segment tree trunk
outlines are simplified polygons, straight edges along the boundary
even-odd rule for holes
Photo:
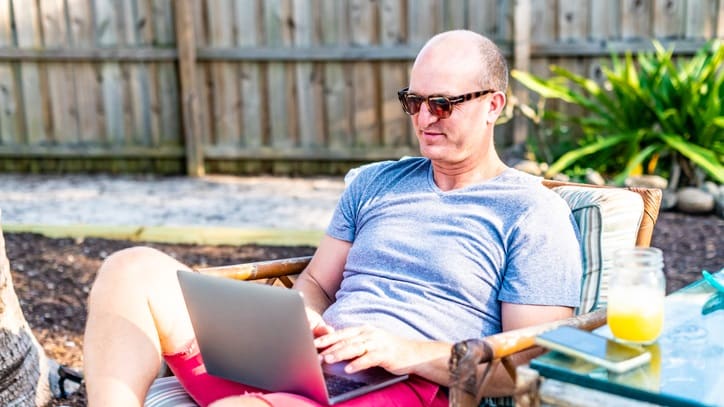
[[[14,290],[0,222],[0,406],[42,406],[48,403],[51,396],[48,377],[48,363],[46,355],[34,336],[24,317],[16,294]]]

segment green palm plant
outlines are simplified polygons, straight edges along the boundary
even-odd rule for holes
[[[539,110],[544,110],[538,116],[530,106],[520,106],[526,116],[559,127],[572,127],[580,129],[580,135],[574,148],[555,158],[546,175],[551,176],[564,170],[571,170],[584,161],[586,166],[613,177],[615,183],[621,184],[626,177],[642,167],[649,173],[670,174],[684,172],[684,183],[700,183],[706,175],[719,183],[724,183],[724,168],[721,161],[724,155],[724,72],[720,67],[724,61],[724,47],[718,39],[699,49],[691,59],[675,61],[671,51],[654,41],[654,52],[640,53],[635,59],[628,51],[622,59],[613,54],[611,68],[603,67],[605,82],[602,86],[595,81],[575,74],[561,67],[551,66],[553,77],[546,79],[515,69],[511,74],[515,79],[540,96]],[[561,110],[544,109],[546,99],[557,99],[579,106],[584,113],[580,115],[570,115]]]

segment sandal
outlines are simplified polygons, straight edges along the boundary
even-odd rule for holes
[[[53,359],[49,359],[49,372],[48,376],[50,384],[50,389],[55,399],[63,399],[68,397],[77,391],[83,383],[83,374],[80,372],[59,363]]]

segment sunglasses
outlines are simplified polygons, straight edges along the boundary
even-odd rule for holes
[[[398,98],[402,106],[404,112],[409,115],[416,115],[420,110],[422,103],[426,101],[430,113],[437,118],[444,119],[450,117],[454,105],[461,103],[495,92],[495,90],[487,90],[474,92],[454,97],[440,96],[433,95],[425,97],[411,93],[409,93],[409,86],[398,91]]]

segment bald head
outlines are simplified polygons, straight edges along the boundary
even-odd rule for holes
[[[422,48],[415,61],[415,65],[422,64],[437,64],[437,66],[449,66],[452,73],[456,70],[472,75],[474,80],[479,83],[481,89],[492,89],[505,92],[508,85],[508,70],[505,58],[499,48],[489,39],[477,33],[467,30],[454,30],[438,34],[431,38]],[[466,67],[460,67],[462,63]]]

